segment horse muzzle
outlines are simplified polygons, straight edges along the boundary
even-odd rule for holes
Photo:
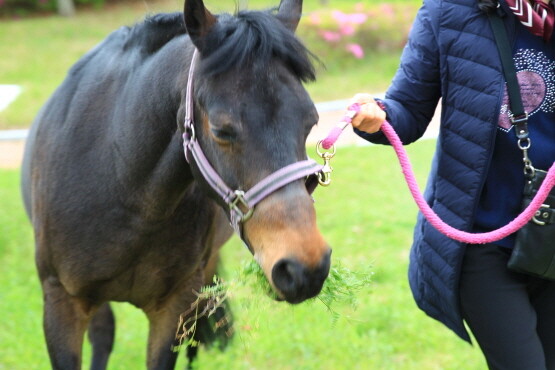
[[[319,264],[314,268],[309,268],[295,259],[289,258],[285,258],[278,261],[274,266],[271,273],[274,286],[283,299],[289,303],[295,304],[314,297],[319,294],[328,275],[330,268],[330,263],[331,249],[323,257]]]

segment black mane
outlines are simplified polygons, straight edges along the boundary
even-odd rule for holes
[[[270,11],[265,12],[255,11],[239,11],[235,17],[228,14],[222,14],[218,16],[218,21],[208,34],[204,43],[204,48],[201,52],[203,59],[203,72],[209,75],[215,75],[237,67],[252,69],[266,68],[271,59],[278,58],[302,81],[313,81],[315,77],[315,71],[310,59],[313,56],[295,36],[292,32],[285,27]]]
[[[176,12],[174,13],[162,13],[146,17],[144,21],[133,26],[127,40],[125,47],[139,46],[147,54],[152,54],[158,50],[175,37],[186,33],[186,30],[182,13]]]
[[[204,43],[205,46],[201,53],[203,58],[203,72],[209,76],[219,74],[238,66],[251,69],[266,68],[271,58],[277,58],[284,62],[293,73],[302,81],[313,81],[315,77],[315,72],[310,58],[315,58],[295,36],[293,32],[289,31],[270,11],[240,11],[234,16],[226,14],[218,14],[218,21],[208,34]],[[143,22],[137,24],[131,28],[125,45],[126,49],[137,45],[147,54],[154,53],[175,37],[187,33],[182,13],[177,13],[159,14],[147,17]]]

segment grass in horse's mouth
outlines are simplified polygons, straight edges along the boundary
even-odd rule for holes
[[[264,292],[268,297],[274,300],[280,300],[268,281],[262,269],[255,260],[245,262],[236,277],[228,281],[215,276],[212,285],[204,286],[200,292],[195,292],[197,298],[189,310],[181,314],[176,334],[178,345],[173,349],[178,351],[182,345],[195,346],[199,344],[192,339],[196,329],[196,321],[203,316],[210,317],[228,299],[235,286],[245,286],[252,290],[254,300],[260,292]],[[324,304],[335,322],[342,316],[333,306],[341,304],[356,308],[357,302],[357,296],[360,291],[368,287],[372,280],[371,266],[362,271],[353,271],[346,267],[341,262],[335,261],[332,265],[328,276],[319,295],[306,301],[310,302],[319,301]]]

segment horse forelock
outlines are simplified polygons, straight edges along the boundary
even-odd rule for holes
[[[206,36],[202,53],[202,72],[207,76],[214,76],[235,69],[252,71],[261,68],[267,68],[271,60],[279,60],[299,79],[305,82],[315,80],[315,70],[311,59],[317,59],[270,11],[240,11],[234,16],[227,14],[218,14],[218,21]]]

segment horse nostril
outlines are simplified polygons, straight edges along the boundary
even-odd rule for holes
[[[319,293],[329,272],[330,266],[330,259],[331,251],[325,254],[317,267],[309,270],[305,266],[293,259],[283,259],[277,262],[272,271],[272,279],[276,288],[282,293],[286,301],[290,303],[299,303],[315,296]]]
[[[272,270],[272,279],[277,289],[281,291],[289,302],[289,298],[297,295],[300,287],[302,286],[303,275],[303,266],[297,262],[289,259],[283,259],[278,261]]]

